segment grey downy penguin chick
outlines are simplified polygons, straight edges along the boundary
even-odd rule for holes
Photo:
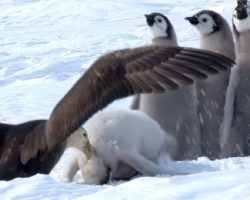
[[[218,76],[213,76],[209,77],[206,81],[202,82],[201,81],[197,82],[196,87],[198,98],[198,108],[199,116],[201,124],[201,155],[209,157],[211,159],[215,159],[219,157],[221,149],[220,148],[220,136],[219,132],[223,117],[226,94],[226,92],[229,82],[230,75],[230,71],[220,73]],[[235,60],[235,51],[233,37],[232,32],[228,23],[220,14],[210,10],[203,10],[190,17],[184,18],[189,21],[199,31],[200,35],[200,48],[203,49],[212,51],[223,55]]]
[[[152,13],[150,14],[145,14],[146,20],[147,25],[148,25],[152,35],[153,36],[152,41],[153,45],[162,45],[167,47],[170,46],[177,46],[177,40],[175,32],[173,27],[171,23],[168,18],[160,13]],[[133,109],[139,109],[140,99],[140,95],[136,95],[133,99],[130,108]]]
[[[241,156],[245,156],[250,154],[250,135],[249,131],[250,117],[250,100],[249,102],[250,94],[249,88],[250,82],[250,18],[250,6],[248,1],[238,1],[238,4],[234,11],[233,16],[233,31],[235,40],[236,60],[237,65],[236,69],[237,75],[236,73],[235,79],[230,80],[230,82],[235,82],[237,83],[236,87],[232,88],[231,89],[234,95],[234,102],[230,104],[234,107],[227,108],[232,110],[232,122],[230,127],[223,132],[221,144],[222,148],[221,157]],[[232,84],[233,86],[236,84]],[[235,91],[232,90],[235,89]]]
[[[197,112],[197,98],[195,89],[194,85],[189,85],[189,86],[182,88],[177,91],[168,91],[163,94],[142,94],[136,97],[135,98],[132,104],[132,109],[138,109],[151,117],[157,121],[162,127],[165,131],[171,134],[176,138],[178,145],[178,149],[174,158],[178,160],[187,159],[192,159],[197,158],[200,154],[200,124]],[[163,46],[178,46],[176,35],[175,31],[173,26],[167,17],[159,13],[153,13],[146,16],[146,21],[152,34],[152,45]],[[173,71],[168,73],[174,73]]]

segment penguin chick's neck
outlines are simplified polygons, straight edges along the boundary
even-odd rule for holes
[[[236,44],[235,42],[236,46],[236,52],[237,56],[240,54],[248,54],[249,56],[250,50],[250,29],[249,31],[245,31],[241,33],[238,34],[240,35],[236,35]]]
[[[172,39],[173,38],[163,37],[155,37],[157,38],[153,38],[152,41],[153,45],[157,45],[170,46],[177,46],[178,44],[176,38]]]
[[[231,57],[229,58],[235,59],[234,46],[234,42],[232,32],[229,26],[225,20],[223,19],[221,23],[221,27],[219,31],[216,31],[208,35],[201,34],[200,37],[200,48],[207,50],[213,51],[218,53],[222,53],[226,56]],[[222,41],[227,41],[225,42],[220,42]]]

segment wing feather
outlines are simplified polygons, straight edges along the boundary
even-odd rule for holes
[[[130,49],[115,51],[100,57],[92,65],[85,73],[59,102],[55,107],[52,112],[46,126],[46,134],[48,149],[52,149],[57,144],[61,142],[88,119],[97,111],[103,108],[113,101],[133,94],[156,92],[163,92],[170,89],[177,89],[181,86],[192,83],[193,81],[206,78],[208,75],[217,73],[222,70],[224,65],[228,70],[235,63],[228,58],[212,52],[190,48],[176,47],[148,46]],[[161,70],[166,71],[163,74]]]

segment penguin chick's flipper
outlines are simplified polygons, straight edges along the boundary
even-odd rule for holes
[[[136,48],[120,50],[112,52],[98,58],[79,80],[75,84],[70,90],[59,102],[53,110],[47,123],[43,133],[46,138],[46,150],[49,151],[59,144],[88,119],[97,111],[105,107],[113,101],[130,95],[142,93],[161,93],[170,89],[177,89],[184,85],[190,84],[195,80],[205,78],[199,74],[207,75],[231,68],[235,62],[226,57],[212,52],[193,48],[177,47],[149,46],[145,46]],[[30,152],[39,152],[39,148],[29,142],[25,141],[21,153],[26,155],[26,160],[28,159]],[[201,72],[191,76],[185,72],[191,68]],[[31,142],[36,143],[39,138],[35,136]],[[193,81],[186,81],[188,79]]]

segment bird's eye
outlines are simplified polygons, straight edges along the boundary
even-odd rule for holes
[[[206,23],[208,21],[205,17],[204,19],[203,17],[202,22]]]
[[[82,136],[87,137],[87,134],[85,133],[82,134],[84,135]]]
[[[160,19],[156,20],[160,23],[162,22],[162,19]]]

